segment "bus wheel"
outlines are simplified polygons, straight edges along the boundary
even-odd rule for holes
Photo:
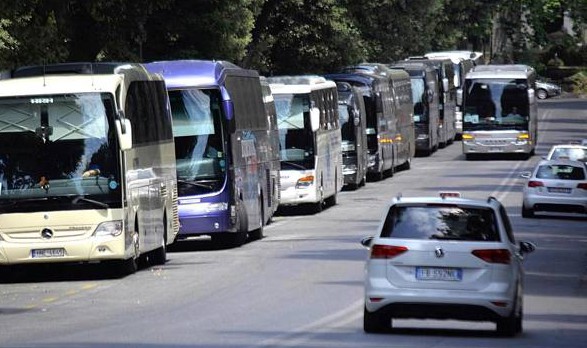
[[[260,211],[259,216],[260,214],[259,223],[259,228],[256,229],[250,232],[249,233],[249,238],[252,240],[259,240],[263,238],[264,232],[264,201],[262,196],[260,196],[259,199],[259,207]]]
[[[151,256],[150,254],[149,257],[150,264],[155,265],[161,265],[165,264],[167,259],[166,253],[167,241],[166,243],[167,229],[167,219],[165,215],[163,222],[164,227],[163,234],[161,240],[161,246],[157,249],[151,252]]]

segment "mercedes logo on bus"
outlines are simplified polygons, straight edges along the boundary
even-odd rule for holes
[[[46,228],[42,230],[41,233],[42,238],[47,239],[51,239],[53,236],[53,231],[47,228]]]
[[[435,250],[435,254],[437,258],[441,258],[444,257],[445,253],[443,249],[439,247],[438,246]]]

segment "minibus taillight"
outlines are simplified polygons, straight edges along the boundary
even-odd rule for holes
[[[486,262],[491,263],[506,264],[510,264],[511,260],[511,254],[509,250],[505,249],[481,249],[472,251],[472,254]]]
[[[545,185],[540,181],[538,181],[532,180],[528,182],[528,187],[542,187]]]
[[[379,245],[378,245],[373,245],[371,248],[371,252],[370,259],[390,259],[408,251],[408,248],[404,246]]]

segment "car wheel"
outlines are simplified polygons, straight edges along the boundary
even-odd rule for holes
[[[548,95],[547,91],[543,89],[538,89],[536,93],[537,98],[542,100],[547,98],[548,96]]]
[[[527,208],[524,204],[522,207],[522,217],[525,218],[533,218],[534,216],[534,210],[531,208]]]
[[[391,328],[391,321],[386,326],[386,317],[376,312],[369,312],[365,307],[364,309],[363,324],[364,332],[369,333],[383,333],[389,331]]]
[[[505,318],[499,319],[496,324],[496,327],[498,335],[504,337],[512,337],[516,335],[518,326],[516,320],[516,318],[513,314]]]

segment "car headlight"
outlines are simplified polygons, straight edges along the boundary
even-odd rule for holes
[[[123,225],[121,220],[114,221],[110,221],[99,224],[94,233],[93,236],[97,237],[110,236],[115,237],[121,235],[123,231]]]

